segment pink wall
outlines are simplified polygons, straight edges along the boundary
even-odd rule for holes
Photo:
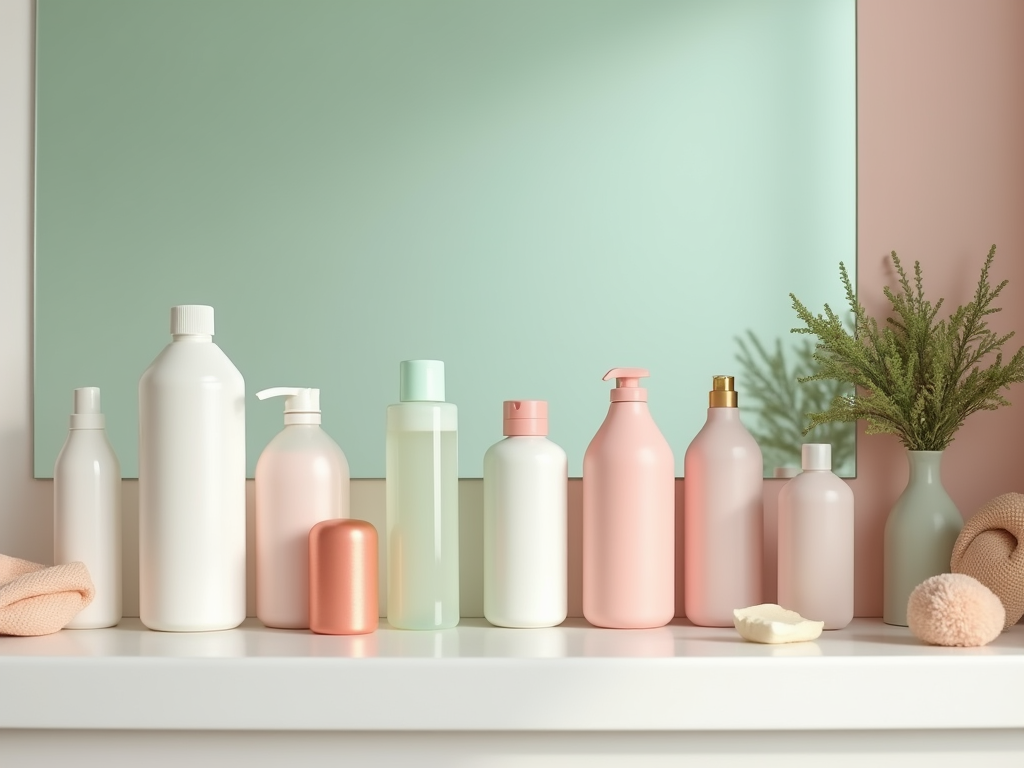
[[[1005,310],[992,321],[997,330],[1023,332],[1010,343],[1024,344],[1024,3],[1020,0],[860,0],[858,7],[858,283],[861,300],[875,314],[886,309],[881,286],[894,281],[885,255],[895,249],[905,261],[921,260],[928,293],[954,307],[970,299],[984,255],[992,243],[999,245],[993,280],[1011,280],[1000,302]],[[1014,407],[973,415],[943,458],[944,485],[966,518],[991,497],[1009,491],[1024,492],[1024,387],[1016,386],[1008,395]],[[857,615],[881,615],[881,541],[886,514],[906,483],[907,471],[898,440],[890,436],[861,437],[858,446],[858,478],[852,482],[857,502]]]

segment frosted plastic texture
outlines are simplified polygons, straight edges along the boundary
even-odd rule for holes
[[[805,469],[802,473],[785,484],[779,493],[778,508],[778,602],[782,607],[796,612],[806,619],[823,622],[826,630],[841,629],[848,625],[854,614],[854,496],[850,487],[830,471]]]
[[[76,615],[67,626],[73,629],[88,629],[115,626],[122,618],[122,533],[120,465],[104,430],[100,429],[72,429],[57,460],[54,473],[54,564],[60,564],[79,561],[86,565],[95,587],[93,602]]]
[[[586,619],[597,626],[615,628],[646,628],[664,626],[674,615],[674,463],[671,449],[652,418],[646,401],[611,402],[606,419],[589,445],[584,458],[583,489],[583,611]]]
[[[489,449],[484,458],[483,492],[484,496],[484,615],[491,624],[508,627],[550,627],[561,623],[567,616],[567,468],[565,451],[542,436],[515,436],[500,441]]]
[[[314,525],[322,521],[349,517],[349,467],[345,456],[335,441],[316,424],[292,424],[284,428],[265,448],[257,464],[255,481],[256,615],[267,627],[290,628],[309,628],[309,534]]]
[[[443,629],[457,626],[459,619],[459,568],[457,407],[451,403],[424,403],[392,404],[387,411],[386,476],[387,555],[387,616],[390,624],[401,629]]]
[[[688,619],[699,626],[732,627],[734,610],[761,604],[763,600],[762,570],[763,544],[762,458],[759,447],[740,421],[738,408],[716,407],[707,409],[707,422],[691,443],[685,454],[686,480],[684,484],[684,609]]]
[[[198,631],[228,629],[237,626],[246,616],[245,414],[244,379],[221,349],[206,337],[188,335],[168,345],[144,373],[139,384],[139,514],[140,618],[148,628],[169,631]]]

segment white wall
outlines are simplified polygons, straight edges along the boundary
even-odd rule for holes
[[[0,329],[0,449],[0,552],[48,563],[51,556],[51,485],[32,479],[31,455],[32,435],[31,337],[32,261],[32,204],[33,6],[32,0],[0,0]]]

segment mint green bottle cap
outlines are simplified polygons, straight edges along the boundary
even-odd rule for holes
[[[400,400],[404,402],[411,401],[430,401],[445,402],[445,392],[444,362],[436,360],[408,360],[400,362]]]

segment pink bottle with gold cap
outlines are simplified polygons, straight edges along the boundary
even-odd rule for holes
[[[733,627],[733,610],[761,604],[763,600],[762,569],[763,547],[763,464],[759,446],[740,420],[737,394],[732,376],[714,376],[706,423],[690,443],[684,458],[684,604],[686,616],[695,625],[710,627]]]
[[[674,459],[670,447],[653,420],[647,405],[647,390],[639,387],[639,379],[650,376],[648,370],[624,368],[610,370],[603,379],[616,378],[607,417],[585,452],[583,468],[583,612],[589,623],[608,628],[650,628],[666,625],[674,616]]]

